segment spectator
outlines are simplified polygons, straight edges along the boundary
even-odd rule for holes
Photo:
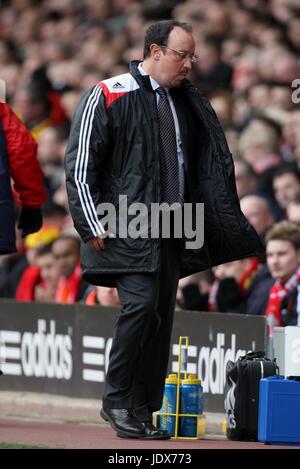
[[[300,11],[298,10],[294,10],[292,17],[289,18],[288,26],[287,31],[288,37],[291,44],[295,53],[299,55],[300,51]]]
[[[268,232],[266,240],[267,244],[267,263],[272,276],[275,280],[275,285],[271,288],[267,307],[265,313],[267,318],[269,329],[269,335],[273,337],[273,330],[275,326],[300,325],[299,317],[300,311],[298,311],[300,302],[298,301],[300,277],[300,227],[288,221],[284,221],[277,224]]]
[[[42,217],[40,208],[46,197],[45,189],[43,185],[43,174],[36,158],[37,146],[35,142],[26,128],[6,103],[0,103],[0,148],[1,152],[0,163],[0,216],[1,220],[0,237],[0,254],[9,253],[16,252],[15,224],[15,217],[13,203],[13,197],[10,184],[10,177],[12,177],[14,184],[14,188],[20,199],[20,203],[22,208],[20,216],[18,228],[22,229],[22,237],[39,230],[42,225]]]
[[[28,83],[26,83],[19,88],[16,93],[15,106],[26,126],[30,129],[33,136],[38,142],[42,131],[47,128],[52,126],[56,126],[65,122],[65,116],[60,101],[60,97],[58,93],[52,89],[52,85],[47,76],[44,68],[40,67],[33,72]]]
[[[51,122],[49,118],[50,112],[50,103],[43,89],[42,89],[37,85],[31,84],[19,88],[16,93],[14,105],[18,113],[25,124],[30,130],[34,138],[38,141],[41,135],[42,130],[51,126]]]
[[[48,200],[52,198],[54,193],[59,187],[64,175],[62,167],[65,149],[69,132],[69,125],[61,126],[57,127],[47,127],[41,131],[40,136],[38,150],[38,158],[46,177],[45,181],[48,191]]]
[[[58,265],[60,275],[59,277],[58,284],[55,296],[55,303],[74,303],[81,300],[88,286],[87,282],[82,279],[82,272],[79,264],[80,250],[80,242],[77,237],[69,235],[63,235],[53,243],[52,251],[55,259]]]
[[[243,160],[234,160],[235,172],[235,177],[238,195],[239,199],[241,199],[246,196],[255,193],[257,189],[257,177],[251,166]]]
[[[242,211],[248,220],[253,226],[260,237],[263,242],[267,231],[271,228],[274,223],[274,218],[267,200],[261,196],[255,195],[248,195],[243,197],[240,202]]]
[[[270,101],[270,87],[265,83],[258,83],[250,88],[248,91],[248,101],[251,111],[256,112],[260,110],[263,110],[269,105]]]
[[[292,109],[291,92],[291,90],[290,85],[283,85],[279,83],[271,87],[270,94],[270,102],[266,102],[266,107],[271,105],[272,107],[280,109],[287,110],[287,111]]]
[[[243,159],[250,164],[257,174],[261,174],[268,169],[278,165],[281,161],[281,157],[278,153],[279,149],[279,138],[280,136],[277,130],[268,121],[256,118],[251,121],[241,134],[239,144],[240,153]]]
[[[268,301],[269,291],[274,282],[266,266],[259,263],[258,259],[254,258],[249,258],[220,265],[213,269],[218,283],[217,287],[215,311],[245,314],[253,314],[260,315],[264,313]]]
[[[298,195],[288,203],[286,212],[287,214],[287,219],[291,222],[300,226],[300,195]]]
[[[26,236],[24,245],[26,250],[19,258],[14,267],[9,274],[9,282],[13,291],[13,296],[19,301],[35,301],[35,287],[41,283],[43,279],[41,276],[40,267],[38,263],[38,257],[41,251],[43,257],[43,249],[44,247],[47,254],[47,246],[57,239],[60,233],[56,226],[44,225],[39,232]],[[45,287],[44,283],[42,286]]]
[[[35,287],[34,296],[35,301],[46,302],[54,302],[59,278],[59,271],[58,266],[53,254],[52,249],[52,244],[48,244],[40,247],[37,252],[37,257],[36,264],[40,271],[41,284],[40,284]]]
[[[284,144],[283,145],[284,152],[286,155],[288,161],[296,161],[299,170],[300,164],[300,159],[299,144],[300,142],[299,135],[300,115],[300,111],[294,109],[293,111],[286,113],[284,120],[282,133],[283,133]]]
[[[36,251],[34,264],[30,266],[24,271],[16,292],[16,299],[19,301],[29,301],[50,302],[54,302],[59,275],[58,267],[56,262],[52,253],[52,246],[50,242],[49,244],[41,245]]]
[[[232,122],[233,100],[231,95],[229,92],[223,91],[221,92],[219,91],[214,93],[210,97],[210,102],[216,113],[221,124],[224,129],[230,128]]]
[[[63,231],[68,213],[68,212],[64,206],[57,204],[52,201],[50,201],[43,205],[42,210],[43,218],[45,227],[46,226],[52,226],[57,228],[58,230]]]
[[[273,175],[273,187],[274,193],[280,207],[284,210],[286,210],[288,203],[300,194],[300,173],[295,164],[291,163],[286,163],[279,166],[276,170]]]
[[[195,83],[204,94],[210,94],[217,90],[231,90],[232,67],[231,65],[223,63],[221,56],[221,43],[219,39],[213,36],[207,36],[202,43],[199,52],[200,59],[195,68]]]

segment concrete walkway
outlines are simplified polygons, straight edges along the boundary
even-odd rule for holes
[[[133,450],[137,449],[160,450],[172,449],[174,453],[184,450],[217,449],[277,449],[281,446],[272,446],[261,443],[253,442],[236,442],[227,440],[224,436],[207,434],[203,440],[179,440],[147,441],[118,438],[115,433],[109,426],[100,424],[92,424],[53,422],[48,422],[39,420],[10,418],[4,418],[0,417],[0,443],[13,443],[29,445],[42,445],[48,448],[59,449],[102,449],[111,450],[112,455],[119,449]],[[291,448],[285,446],[284,449]]]
[[[105,424],[98,414],[101,407],[101,401],[99,400],[73,398],[48,394],[21,392],[0,391],[0,417],[19,417],[32,418],[47,421],[51,421],[81,423]],[[211,434],[224,435],[224,426],[225,414],[211,413],[206,413],[206,433]]]
[[[147,441],[118,438],[109,425],[100,418],[99,413],[101,402],[97,400],[72,398],[38,393],[0,391],[0,442],[33,445],[42,445],[50,448],[103,449],[172,449],[176,450],[183,449],[272,449],[280,447],[266,445],[254,442],[235,442],[227,440],[223,432],[225,414],[206,413],[206,431],[205,438],[200,440],[181,440]],[[282,447],[298,449],[299,447]]]

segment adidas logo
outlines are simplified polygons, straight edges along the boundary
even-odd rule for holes
[[[116,83],[112,86],[112,88],[117,89],[123,89],[126,87],[122,85],[122,84],[118,82]]]

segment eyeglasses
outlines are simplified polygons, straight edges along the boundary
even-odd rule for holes
[[[191,54],[187,52],[181,51],[176,50],[164,45],[160,45],[161,48],[165,48],[170,50],[174,52],[176,55],[178,61],[186,61],[184,60],[189,59],[193,62],[191,63],[196,63],[199,59],[200,58],[196,55]]]

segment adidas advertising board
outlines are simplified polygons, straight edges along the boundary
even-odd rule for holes
[[[0,301],[0,367],[4,373],[0,380],[0,390],[9,390],[53,393],[75,397],[98,398],[103,389],[112,339],[112,331],[115,320],[116,308],[92,307],[81,305],[57,305],[26,303],[15,303],[11,301]],[[185,311],[176,311],[175,315],[169,365],[169,372],[177,373],[178,359],[178,336],[188,335],[191,343],[188,352],[188,373],[196,373],[202,381],[204,396],[204,408],[208,411],[223,412],[224,406],[223,396],[226,364],[230,360],[234,361],[249,350],[264,350],[266,342],[266,325],[264,317],[214,313],[204,313]]]

